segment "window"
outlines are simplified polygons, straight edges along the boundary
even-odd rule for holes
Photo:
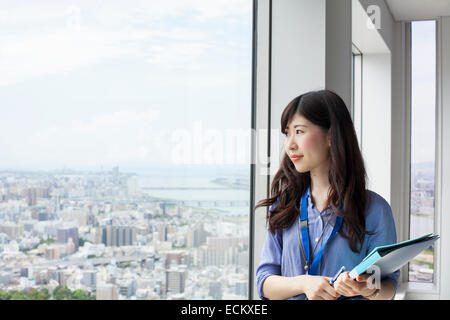
[[[411,179],[410,184],[411,188],[410,207],[410,239],[434,232],[435,151],[435,95],[436,85],[435,81],[436,73],[436,21],[418,21],[411,23],[411,142]],[[409,281],[418,282],[434,282],[434,246],[425,250],[409,263]]]
[[[0,5],[0,151],[0,291],[18,290],[25,295],[28,289],[48,290],[44,296],[51,298],[50,289],[67,286],[69,290],[56,290],[60,297],[76,298],[75,290],[81,288],[90,299],[246,299],[248,295],[249,244],[250,152],[252,49],[252,0],[222,1],[196,0],[136,0],[125,2],[60,1],[47,4],[30,2],[24,5],[13,1],[2,1]]]

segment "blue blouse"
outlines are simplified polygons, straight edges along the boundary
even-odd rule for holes
[[[366,235],[363,242],[362,249],[358,254],[352,251],[347,240],[338,233],[325,247],[319,269],[319,275],[331,277],[343,266],[349,271],[359,264],[372,249],[378,246],[396,243],[396,232],[391,207],[381,196],[374,192],[366,190],[367,201],[365,214],[366,224],[366,230],[373,232],[375,234]],[[265,279],[271,275],[278,275],[288,277],[292,277],[305,274],[304,266],[306,262],[301,253],[297,223],[296,221],[290,228],[276,231],[274,235],[267,230],[264,244],[261,255],[260,264],[256,271],[256,280],[259,297],[266,301],[262,289]],[[313,258],[331,234],[336,218],[329,208],[319,212],[312,202],[308,191],[308,224],[311,252],[318,241],[316,249],[312,254]],[[397,292],[400,271],[398,270],[380,279],[391,281]],[[306,299],[305,293],[289,298],[287,300],[301,300]],[[357,297],[340,297],[340,299],[365,299],[358,295]],[[278,204],[279,199],[269,209],[269,213]],[[325,230],[321,239],[320,236],[325,225]],[[325,224],[330,217],[329,224]]]

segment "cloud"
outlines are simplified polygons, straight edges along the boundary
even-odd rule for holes
[[[123,111],[100,115],[85,121],[74,121],[68,126],[55,126],[43,129],[35,133],[20,144],[10,145],[8,149],[13,153],[9,156],[19,164],[36,163],[42,164],[46,163],[50,164],[55,162],[74,165],[78,164],[85,165],[101,163],[116,163],[131,160],[144,161],[153,159],[154,154],[157,149],[153,137],[158,130],[157,124],[160,119],[160,111],[149,110],[145,112],[137,112]]]
[[[203,64],[210,56],[214,48],[216,55],[234,50],[232,42],[223,47],[208,29],[207,21],[217,22],[219,18],[246,13],[251,7],[248,0],[215,1],[193,0],[150,1],[146,0],[129,3],[112,1],[102,5],[81,0],[77,6],[60,4],[56,7],[48,5],[42,8],[30,3],[25,6],[4,5],[0,17],[0,85],[7,85],[19,83],[25,80],[45,75],[63,73],[126,55],[130,55],[142,58],[147,62],[167,69]],[[176,24],[170,19],[179,18],[184,22]],[[195,21],[204,23],[199,26]]]
[[[0,85],[5,85],[17,83],[27,79],[43,75],[67,72],[75,69],[104,61],[105,59],[114,58],[130,53],[130,48],[117,45],[117,35],[113,38],[111,34],[98,32],[86,31],[71,33],[61,30],[48,34],[28,35],[20,39],[9,39],[10,37],[0,37],[1,46],[0,55]]]
[[[230,112],[249,102],[251,55],[251,0],[178,0],[162,1],[138,0],[130,1],[56,1],[22,2],[18,1],[0,2],[0,93],[8,102],[4,106],[13,122],[0,130],[3,163],[22,163],[32,166],[38,163],[92,164],[101,162],[140,161],[159,160],[171,151],[167,141],[178,120],[207,119],[215,126],[225,123],[223,115],[233,117]],[[90,73],[71,73],[81,68],[89,69],[98,64],[95,75],[97,81],[109,83],[111,72],[101,72],[114,69],[117,79],[112,88],[116,90],[106,97],[93,86],[89,92],[82,92],[83,86],[77,84],[77,75]],[[75,116],[85,120],[72,122],[66,126],[47,123],[67,123],[68,116],[60,112],[64,98],[71,90],[47,94],[55,80],[61,89],[67,84],[80,91],[77,98],[88,103],[78,106]],[[111,110],[124,110],[119,112],[99,115],[99,109],[88,101],[111,102]],[[174,118],[163,127],[161,117],[169,112]],[[60,77],[39,78],[47,75],[60,75]],[[152,109],[141,109],[152,102]],[[17,92],[25,93],[18,99]],[[246,30],[241,26],[245,20]],[[160,109],[161,114],[153,111]],[[124,107],[121,101],[127,101]]]

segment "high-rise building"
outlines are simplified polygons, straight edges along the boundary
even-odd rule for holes
[[[3,233],[9,236],[11,239],[15,239],[22,236],[24,231],[24,227],[22,222],[17,224],[13,222],[9,221],[7,221],[0,224],[0,233]]]
[[[203,224],[197,224],[193,227],[188,229],[186,236],[186,246],[189,248],[196,248],[206,243],[206,232],[204,229]]]
[[[122,226],[107,226],[101,228],[101,242],[107,246],[130,246],[134,244],[136,240],[136,230],[134,227]]]
[[[107,283],[109,284],[105,284],[97,285],[96,290],[96,300],[117,300],[118,298],[118,293],[115,285],[111,284]]]
[[[73,243],[75,247],[75,251],[79,250],[78,249],[79,244],[78,229],[77,227],[62,227],[64,228],[59,228],[57,231],[57,242],[60,243],[67,243],[69,242],[69,238],[71,238]]]
[[[165,202],[161,202],[160,204],[159,202],[159,206],[162,211],[162,214],[165,215],[166,215],[166,204]]]
[[[119,168],[120,167],[116,166],[114,167],[113,168],[112,173],[113,179],[113,181],[116,185],[119,181]]]
[[[96,277],[97,271],[93,270],[87,270],[83,271],[83,277],[81,281],[83,285],[84,285],[91,288],[95,288],[96,286]]]
[[[207,265],[221,266],[229,264],[238,264],[239,253],[240,247],[244,246],[246,239],[241,237],[207,237],[207,245],[204,251],[204,264]]]
[[[247,295],[247,290],[248,282],[244,280],[238,280],[240,281],[236,281],[235,286],[235,294],[239,296],[243,296],[246,297]]]
[[[27,188],[29,189],[25,189],[25,196],[28,206],[35,206],[37,203],[37,193],[35,188]]]
[[[118,282],[119,289],[119,293],[123,296],[129,298],[132,296],[136,295],[137,285],[137,281],[133,279],[127,279]]]
[[[168,226],[164,224],[158,227],[158,240],[161,241],[167,241],[168,239]]]
[[[185,289],[185,284],[187,276],[187,271],[185,267],[180,266],[175,269],[172,269],[166,270],[166,292],[177,293],[183,293]]]
[[[209,284],[209,296],[216,300],[221,300],[222,298],[222,289],[221,282],[219,281],[211,281]]]
[[[128,196],[136,196],[139,192],[139,186],[138,177],[134,175],[127,179],[126,185],[127,187],[127,192]]]

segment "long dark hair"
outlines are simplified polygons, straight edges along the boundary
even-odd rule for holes
[[[326,132],[331,128],[330,166],[329,175],[330,188],[327,206],[330,206],[334,213],[339,212],[343,215],[343,228],[338,232],[348,240],[352,251],[359,252],[362,246],[365,234],[372,234],[365,230],[366,186],[366,173],[362,156],[359,147],[353,123],[348,110],[343,100],[335,93],[329,90],[321,90],[306,93],[295,98],[287,106],[281,115],[281,132],[284,133],[290,120],[297,113],[322,128]],[[254,209],[263,206],[270,206],[279,199],[279,203],[266,216],[269,225],[269,230],[273,235],[276,230],[291,227],[299,214],[299,200],[311,182],[309,172],[299,173],[292,162],[285,152],[279,169],[275,175],[271,187],[271,197],[260,201]],[[338,210],[342,202],[344,211]]]

